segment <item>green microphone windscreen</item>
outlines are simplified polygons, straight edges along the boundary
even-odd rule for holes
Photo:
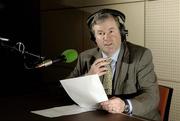
[[[76,50],[72,49],[67,49],[69,50],[66,50],[62,53],[63,57],[64,55],[66,60],[65,61],[66,63],[70,63],[74,61],[78,58],[78,54]]]

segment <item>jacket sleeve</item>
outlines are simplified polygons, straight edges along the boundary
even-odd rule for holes
[[[76,65],[74,69],[67,78],[72,78],[81,76],[85,74],[85,72],[86,74],[88,70],[87,63],[88,63],[87,60],[88,62],[87,57],[83,56],[85,55],[81,53],[78,58],[77,64]]]
[[[77,63],[74,69],[69,75],[67,78],[72,78],[77,77],[81,75],[81,70],[80,72],[81,68],[81,64],[80,66],[81,59],[79,55]]]
[[[160,101],[159,94],[159,90],[156,75],[154,71],[154,66],[152,60],[152,54],[150,50],[148,49],[146,49],[139,60],[137,68],[137,77],[138,83],[142,92],[141,94],[131,99],[132,107],[133,107],[133,111],[132,113],[136,115],[142,116],[147,114],[151,111],[156,110],[159,104],[159,99]]]

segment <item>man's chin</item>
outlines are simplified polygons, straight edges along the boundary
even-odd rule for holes
[[[103,50],[104,53],[109,56],[113,56],[111,55],[115,52],[113,48],[107,48]]]

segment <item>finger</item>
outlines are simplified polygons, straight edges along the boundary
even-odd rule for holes
[[[100,72],[99,71],[98,76],[102,76],[106,74],[106,72]]]
[[[108,111],[108,109],[107,105],[101,105],[102,109]]]
[[[105,58],[100,58],[96,60],[95,60],[94,64],[97,65],[97,64],[106,60]]]
[[[122,113],[122,111],[121,111],[117,108],[113,108],[111,112],[112,113]]]
[[[114,96],[109,99],[111,100],[117,98],[117,97]]]
[[[109,113],[116,113],[116,111],[113,107],[112,109],[108,110]]]
[[[99,68],[106,67],[109,63],[110,62],[102,61],[100,62],[95,65],[95,66]]]
[[[113,107],[110,107],[108,110],[108,112],[113,113],[118,113],[118,112],[117,108]]]
[[[103,66],[108,65],[110,62],[108,58],[101,58],[97,59],[94,63],[95,65],[100,67]]]
[[[103,108],[103,109],[108,110],[110,108],[109,101],[105,101],[100,103]]]
[[[101,76],[106,74],[107,72],[107,68],[105,67],[102,67],[98,68],[98,75]]]
[[[104,101],[99,104],[103,105],[108,105],[109,104],[108,101]]]
[[[107,73],[107,70],[109,70],[105,67],[102,67],[98,68],[99,72],[103,72]]]

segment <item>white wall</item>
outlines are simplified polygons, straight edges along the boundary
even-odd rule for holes
[[[145,5],[145,46],[151,49],[153,54],[155,67],[155,70],[158,76],[159,82],[160,84],[168,86],[174,88],[174,92],[172,97],[172,101],[170,113],[170,121],[180,121],[180,4],[179,0],[157,0],[155,1],[147,1]]]

